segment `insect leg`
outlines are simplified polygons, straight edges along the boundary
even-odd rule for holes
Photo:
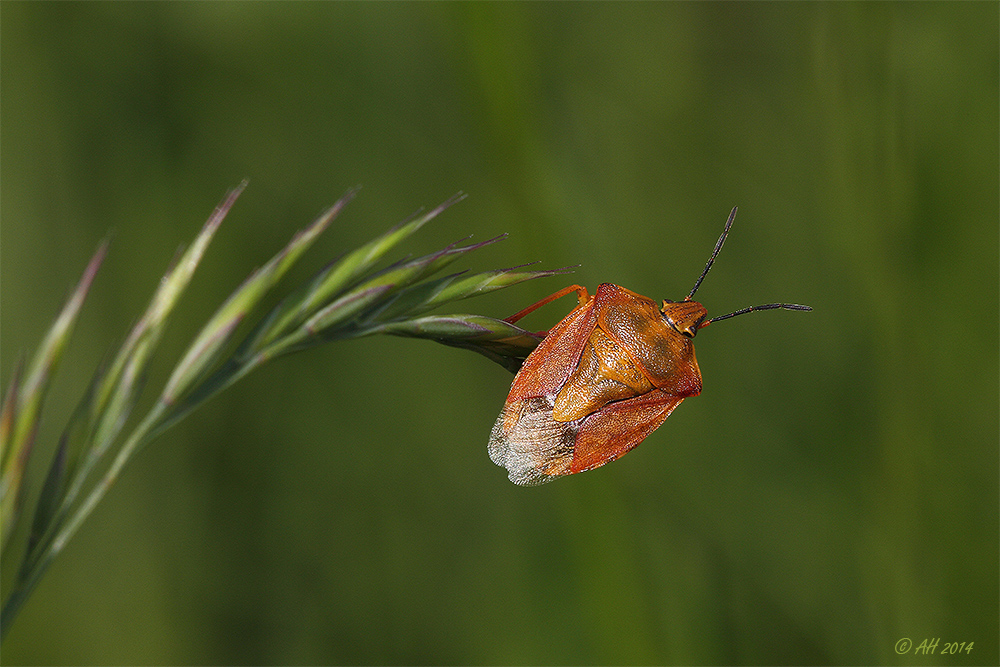
[[[531,305],[515,314],[503,319],[508,323],[513,324],[537,309],[547,304],[572,292],[576,292],[578,300],[578,304],[585,304],[590,298],[589,294],[586,288],[575,284],[566,287],[554,293]]]

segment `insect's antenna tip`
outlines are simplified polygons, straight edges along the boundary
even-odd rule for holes
[[[738,207],[734,206],[725,225],[724,230],[719,238],[713,251],[703,271],[697,280],[691,291],[685,300],[690,300],[696,292],[712,266],[724,243],[738,211]]]

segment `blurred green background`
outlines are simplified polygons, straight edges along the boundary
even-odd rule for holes
[[[698,296],[713,315],[772,300],[811,304],[816,312],[756,314],[710,327],[696,341],[705,387],[640,447],[612,465],[537,488],[515,488],[487,457],[485,443],[512,376],[483,357],[421,341],[384,338],[341,343],[277,361],[229,390],[143,451],[45,577],[2,647],[5,664],[997,664],[998,658],[998,10],[997,3],[287,4],[268,3],[48,4],[4,2],[0,8],[0,177],[3,382],[20,353],[34,349],[103,236],[114,238],[47,406],[38,452],[45,460],[92,371],[140,313],[179,245],[189,242],[226,190],[248,176],[250,186],[223,226],[171,325],[151,387],[155,390],[200,324],[241,280],[350,186],[363,184],[360,195],[287,281],[293,286],[335,256],[461,189],[471,195],[409,241],[404,252],[425,253],[472,233],[478,241],[508,231],[510,238],[463,261],[475,271],[539,260],[546,269],[579,263],[571,282],[614,282],[656,299],[683,299],[701,269],[733,204],[741,207],[732,235]],[[456,310],[504,317],[567,283],[548,278],[459,305]],[[896,655],[902,637],[941,640],[935,656]],[[545,329],[573,307],[570,298],[532,316],[527,325]],[[940,655],[946,642],[974,642],[972,653]],[[16,561],[4,554],[4,584]]]

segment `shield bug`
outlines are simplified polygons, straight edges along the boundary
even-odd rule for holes
[[[571,285],[506,319],[512,324],[539,307],[575,291],[579,305],[549,331],[535,350],[527,357],[512,384],[511,390],[491,433],[488,450],[492,461],[508,470],[510,481],[520,485],[538,485],[564,475],[591,470],[622,456],[653,432],[685,398],[700,394],[703,385],[692,341],[698,330],[715,322],[758,310],[812,310],[809,306],[779,303],[754,306],[708,320],[706,307],[692,299],[724,244],[738,209],[734,207],[705,268],[684,301],[663,301],[661,308],[652,300],[617,285],[602,283],[592,297],[583,286]]]

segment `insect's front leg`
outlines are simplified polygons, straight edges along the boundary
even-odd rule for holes
[[[505,322],[513,324],[532,312],[543,306],[572,292],[577,293],[578,305],[582,305],[588,302],[592,298],[585,287],[575,284],[566,287],[556,292],[529,306],[515,314],[504,319]],[[536,332],[541,335],[547,335],[548,331]]]

